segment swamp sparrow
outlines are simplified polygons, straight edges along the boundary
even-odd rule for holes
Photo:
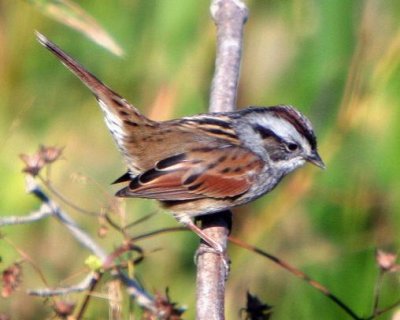
[[[219,113],[206,113],[163,122],[158,122],[148,119],[126,100],[106,86],[87,70],[45,37],[38,33],[37,37],[39,42],[48,49],[92,91],[105,115],[105,121],[126,161],[128,172],[114,182],[129,182],[127,186],[117,192],[116,196],[148,198],[159,200],[165,208],[171,211],[178,220],[195,232],[214,249],[222,251],[218,244],[193,223],[192,218],[201,215],[214,213],[247,203],[272,190],[284,176],[308,161],[324,169],[324,164],[317,151],[317,145],[312,126],[308,119],[291,106],[251,107],[239,111]]]

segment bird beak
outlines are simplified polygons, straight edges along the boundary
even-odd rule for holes
[[[317,151],[315,149],[310,156],[308,156],[306,160],[323,169],[326,169],[326,167],[323,161]]]

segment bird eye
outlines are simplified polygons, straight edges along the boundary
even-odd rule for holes
[[[291,143],[287,144],[287,146],[288,150],[292,152],[297,150],[299,148],[298,144],[294,143]]]

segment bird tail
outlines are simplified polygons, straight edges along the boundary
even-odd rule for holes
[[[39,42],[52,53],[87,86],[95,96],[105,116],[105,121],[108,128],[112,134],[118,148],[123,155],[131,173],[139,172],[143,166],[141,155],[146,148],[143,143],[145,135],[151,135],[158,123],[149,119],[140,113],[139,110],[132,105],[125,99],[106,86],[96,77],[56,45],[49,40],[43,35],[37,32],[36,35]]]
[[[140,113],[139,110],[132,105],[119,95],[104,84],[95,76],[87,70],[80,64],[42,34],[38,32],[36,32],[37,41],[51,52],[71,71],[92,91],[98,101],[106,116],[112,119],[116,118],[120,118],[121,121],[125,119],[133,125],[150,124],[153,122]],[[112,131],[108,123],[110,120],[105,119],[110,130]]]

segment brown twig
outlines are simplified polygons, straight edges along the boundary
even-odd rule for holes
[[[42,281],[45,285],[48,285],[48,283],[45,276],[38,265],[36,263],[30,256],[30,255],[20,248],[12,241],[7,237],[3,236],[2,235],[2,240],[7,242],[8,244],[14,248],[23,259],[23,261],[27,261],[32,267],[39,276]]]
[[[156,230],[137,236],[131,238],[130,240],[134,242],[138,241],[151,237],[155,235],[171,232],[182,231],[187,231],[189,230],[185,227],[171,227],[169,228],[164,228]]]
[[[341,300],[336,296],[330,292],[327,288],[320,283],[314,280],[307,275],[303,272],[291,265],[277,257],[258,248],[249,244],[243,242],[238,239],[232,238],[234,237],[229,237],[229,241],[234,244],[265,257],[291,273],[297,277],[303,280],[326,296],[336,304],[346,313],[353,319],[358,320],[362,320],[364,319],[355,314],[355,312]]]
[[[78,320],[82,319],[89,303],[91,296],[91,295],[94,291],[94,290],[101,278],[103,274],[104,273],[96,272],[93,275],[92,280],[90,283],[88,290],[88,291],[80,308],[77,314],[76,319]]]
[[[60,192],[54,187],[49,179],[42,177],[39,173],[38,176],[37,176],[46,188],[64,203],[73,209],[74,209],[81,213],[90,215],[95,216],[100,216],[101,214],[95,211],[92,211],[82,208],[74,203],[70,200],[68,199]]]
[[[136,221],[131,222],[125,226],[124,227],[125,231],[126,230],[138,225],[151,218],[159,212],[160,211],[154,210],[156,211],[151,212],[140,218],[135,220]]]
[[[368,317],[361,319],[364,320],[372,320],[377,318],[381,315],[395,308],[400,306],[400,299],[394,303],[384,308],[376,310],[376,312],[372,315]]]
[[[379,302],[381,291],[383,279],[385,272],[383,269],[380,269],[378,275],[375,285],[373,297],[373,301],[372,316],[377,316],[377,315],[379,311]]]

